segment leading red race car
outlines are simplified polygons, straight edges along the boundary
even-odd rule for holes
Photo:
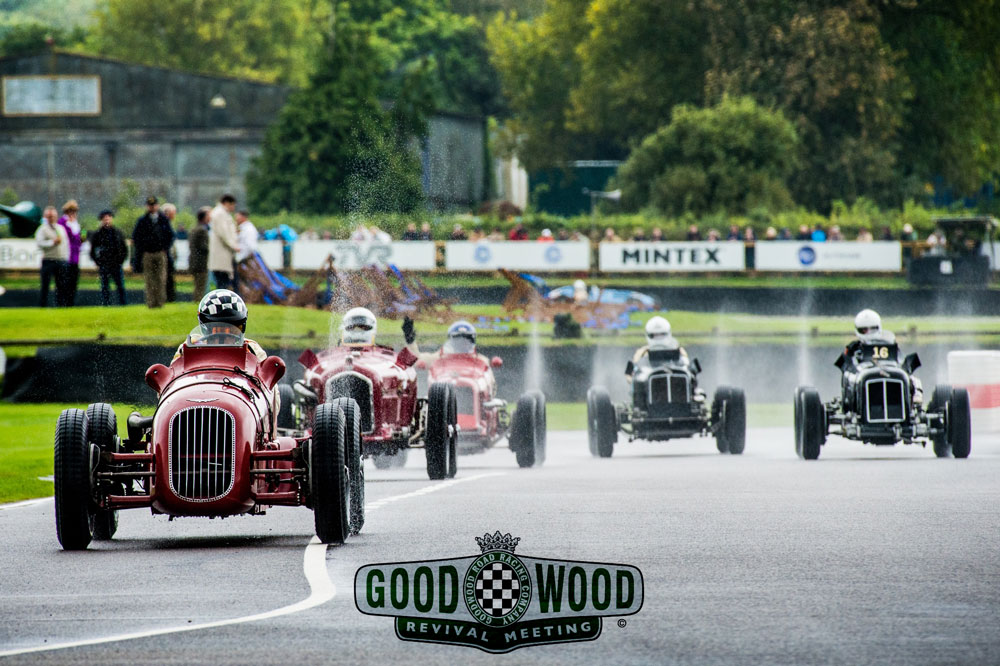
[[[109,539],[116,533],[119,509],[148,508],[155,514],[220,517],[260,513],[275,505],[312,507],[317,535],[324,543],[341,543],[362,527],[364,512],[359,439],[349,425],[349,413],[357,408],[350,400],[317,406],[310,436],[297,439],[277,434],[273,389],[286,370],[283,360],[273,355],[260,360],[247,343],[240,328],[227,324],[204,324],[193,330],[170,367],[158,363],[147,370],[145,380],[159,395],[156,411],[150,418],[135,412],[128,417],[127,439],[119,438],[115,413],[107,403],[91,404],[87,410],[67,409],[59,416],[55,439],[55,508],[58,539],[65,550],[85,549],[93,539]]]

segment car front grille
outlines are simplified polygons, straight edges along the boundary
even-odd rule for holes
[[[475,415],[475,408],[474,393],[472,388],[467,386],[456,386],[455,390],[457,406],[457,413],[465,415]]]
[[[235,458],[235,420],[232,414],[222,408],[211,406],[198,406],[184,409],[174,414],[169,425],[169,475],[171,491],[179,497],[187,500],[205,502],[221,498],[231,490],[234,482]]]
[[[865,385],[867,419],[868,423],[879,423],[900,422],[905,419],[904,383],[898,379],[877,378],[868,380]]]
[[[358,405],[360,413],[360,425],[362,433],[369,433],[373,431],[373,409],[372,386],[370,380],[360,374],[349,372],[343,372],[329,379],[326,385],[325,400],[329,402],[339,397],[347,397],[355,399]]]
[[[667,403],[685,403],[690,401],[690,384],[689,379],[686,375],[678,374],[659,373],[650,376],[648,380],[649,394],[649,405]]]

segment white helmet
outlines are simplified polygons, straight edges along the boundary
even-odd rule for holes
[[[671,337],[671,326],[667,319],[660,316],[653,316],[646,324],[645,329],[647,340],[650,345],[663,344],[667,339]]]
[[[357,307],[348,311],[344,316],[341,323],[341,343],[347,345],[374,345],[377,329],[377,320],[373,313],[366,308]]]
[[[573,283],[573,287],[574,291],[586,290],[586,283],[582,279],[578,279]]]
[[[872,309],[864,309],[858,313],[855,319],[855,327],[858,337],[880,335],[882,331],[880,315]]]

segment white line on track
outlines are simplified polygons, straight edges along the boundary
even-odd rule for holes
[[[329,577],[326,562],[327,546],[314,537],[306,547],[303,563],[303,570],[310,588],[310,595],[301,601],[269,611],[247,616],[194,624],[148,630],[95,638],[0,651],[0,657],[51,651],[124,641],[170,634],[202,630],[264,620],[292,614],[318,606],[334,598],[337,590]],[[502,475],[502,471],[454,479],[427,486],[411,492],[378,500],[366,505],[366,512],[376,510],[394,502],[443,490],[457,484]],[[50,501],[51,497],[3,505],[0,509],[7,509]]]
[[[51,502],[55,499],[51,497],[40,498],[27,500],[4,504],[0,504],[0,510],[6,510],[30,506],[46,502]]]

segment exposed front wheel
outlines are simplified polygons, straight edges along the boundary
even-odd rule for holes
[[[316,534],[323,543],[342,544],[347,538],[350,526],[349,513],[349,475],[346,462],[345,439],[345,416],[341,406],[331,403],[326,403],[317,406],[311,444],[308,448],[309,487],[314,511]]]
[[[547,450],[547,415],[546,396],[539,390],[532,390],[527,393],[535,399],[535,465],[540,466],[545,462]]]
[[[588,414],[588,441],[590,445],[592,455],[605,458],[612,456],[617,438],[618,426],[614,406],[606,389],[598,385],[588,390],[587,398]]]
[[[84,550],[94,537],[96,512],[92,497],[91,463],[92,459],[91,447],[86,438],[86,416],[84,411],[79,409],[65,409],[59,416],[56,427],[54,451],[54,469],[55,513],[58,540],[65,550]]]
[[[736,455],[742,454],[745,448],[746,428],[746,408],[745,395],[742,389],[726,386],[720,386],[716,392],[712,410],[713,418],[718,425],[716,432],[716,446],[720,453],[728,453]]]
[[[941,428],[939,432],[931,438],[933,450],[937,458],[945,458],[950,457],[952,453],[949,434],[949,407],[951,402],[953,390],[950,385],[937,385],[934,390],[932,398],[928,408],[929,412],[943,415]]]
[[[538,447],[538,436],[536,402],[535,397],[530,393],[526,393],[518,399],[511,421],[509,440],[511,448],[514,452],[518,466],[522,468],[532,467],[536,463]]]
[[[969,395],[965,388],[953,388],[948,405],[948,439],[951,451],[955,458],[967,458],[971,452],[971,411]]]
[[[817,390],[811,387],[802,387],[799,393],[799,415],[798,429],[799,454],[802,459],[811,460],[818,459],[822,445],[825,441],[827,428],[825,408]]]
[[[350,501],[349,507],[350,517],[350,534],[359,534],[365,520],[364,508],[365,504],[365,487],[364,466],[361,453],[360,409],[355,400],[351,398],[341,397],[336,399],[331,403],[340,406],[344,414],[345,424],[345,449],[349,479]]]
[[[447,477],[451,467],[449,458],[452,451],[452,434],[457,424],[455,420],[456,411],[453,407],[454,399],[451,384],[440,382],[431,385],[428,392],[425,440],[424,444],[428,477],[433,480],[439,480]]]
[[[119,439],[117,433],[117,420],[116,415],[111,405],[106,403],[95,403],[87,407],[86,414],[86,439],[89,443],[97,446],[99,450],[114,453],[119,453]],[[116,532],[119,518],[117,510],[99,508],[95,508],[93,539],[99,541],[110,540]]]

